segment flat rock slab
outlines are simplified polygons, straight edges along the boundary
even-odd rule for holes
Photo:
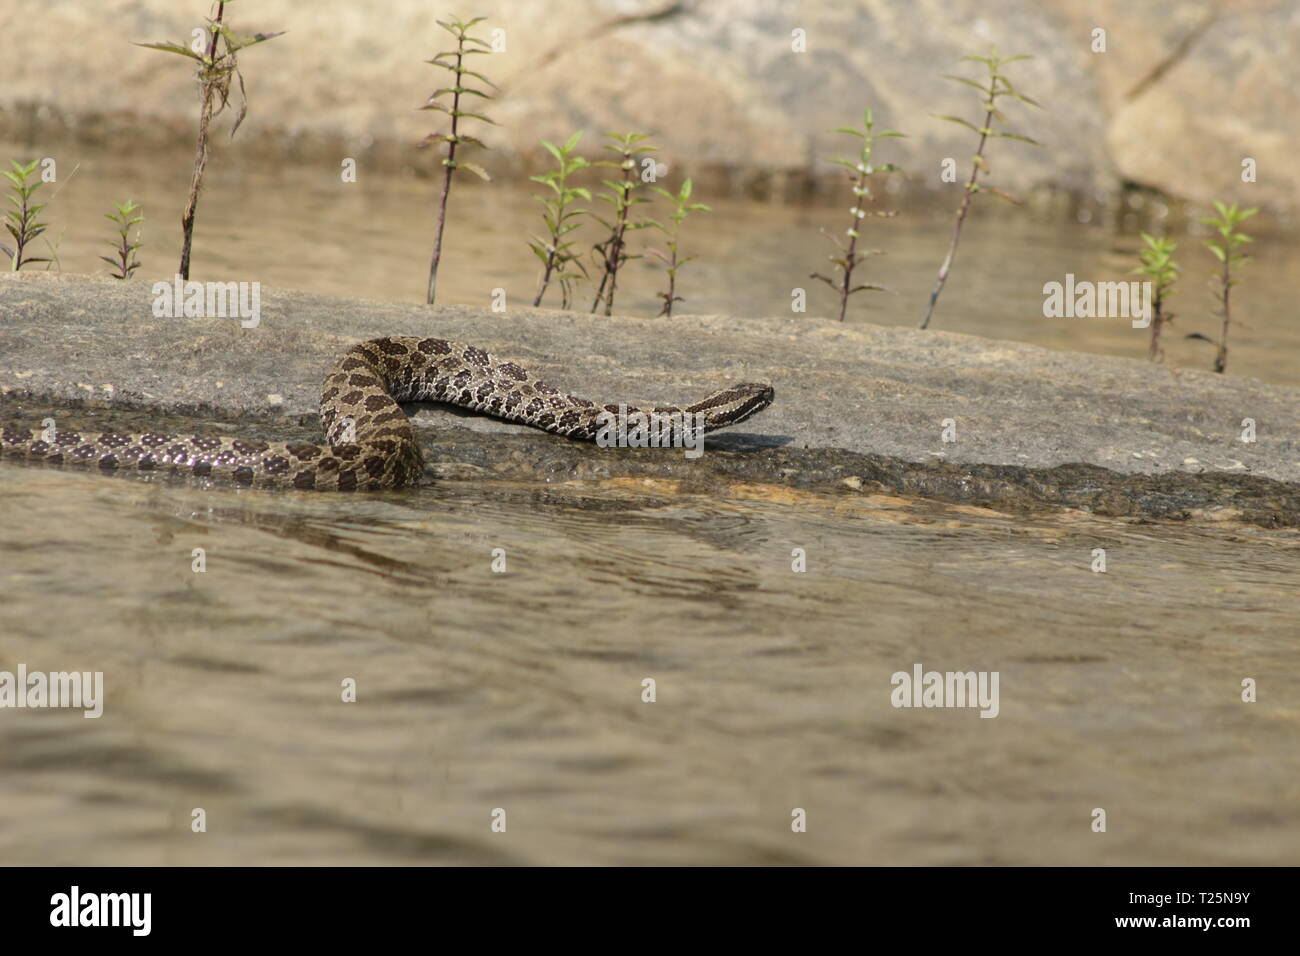
[[[246,330],[236,318],[155,318],[151,282],[25,273],[0,277],[0,394],[31,401],[108,403],[230,418],[291,418],[315,414],[321,379],[338,356],[356,341],[386,335],[437,336],[467,341],[519,362],[566,391],[604,403],[689,403],[727,382],[768,381],[777,389],[775,405],[734,430],[710,436],[708,446],[721,454],[757,457],[747,478],[790,479],[804,459],[813,472],[835,459],[833,472],[901,490],[972,499],[951,490],[982,475],[1041,489],[1044,469],[1083,464],[1100,467],[1069,473],[1118,491],[1155,486],[1126,476],[1155,476],[1166,488],[1199,489],[1203,507],[1229,503],[1241,488],[1264,489],[1279,502],[1300,492],[1300,389],[1133,360],[1059,351],[959,334],[842,323],[801,316],[742,319],[711,316],[652,319],[517,308],[501,313],[475,308],[337,299],[284,290],[262,289],[260,325]],[[487,433],[532,435],[525,443],[469,441],[488,465],[492,446],[557,448],[578,463],[610,452],[537,434],[532,429],[427,405],[416,413],[417,422]],[[629,474],[678,469],[685,463],[657,451],[627,457]],[[1253,419],[1257,442],[1242,442],[1244,419]],[[945,420],[951,420],[957,441],[944,442]],[[472,436],[461,432],[453,444],[463,449]],[[883,480],[874,469],[911,478]]]

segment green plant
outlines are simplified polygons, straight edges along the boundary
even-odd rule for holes
[[[937,118],[960,125],[978,134],[979,138],[976,150],[972,157],[971,171],[965,186],[947,253],[940,268],[936,285],[931,294],[925,315],[919,327],[923,329],[928,327],[953,262],[963,223],[975,194],[979,192],[988,192],[1013,203],[1019,203],[1017,199],[992,187],[978,185],[978,174],[990,172],[990,167],[984,157],[984,151],[989,137],[1011,139],[1037,146],[1041,144],[1023,135],[996,129],[994,123],[1005,124],[1005,116],[997,107],[998,98],[1006,96],[1035,107],[1041,107],[1036,101],[1018,91],[1001,71],[1009,63],[1032,58],[1022,55],[1001,58],[995,49],[987,56],[966,56],[961,60],[984,63],[988,73],[987,87],[967,77],[944,75],[949,79],[971,87],[978,91],[985,114],[982,124],[978,127],[959,117],[941,115]]]
[[[477,17],[466,22],[454,17],[450,22],[437,21],[438,25],[456,38],[456,49],[440,52],[425,62],[453,73],[452,86],[437,89],[421,109],[443,112],[449,116],[449,131],[427,135],[419,145],[423,147],[439,142],[447,143],[447,154],[441,161],[444,171],[433,254],[428,281],[426,303],[435,303],[437,274],[440,262],[449,194],[454,170],[464,167],[486,181],[491,181],[488,172],[477,164],[456,158],[458,147],[465,145],[487,149],[486,145],[475,137],[461,132],[460,123],[463,118],[471,118],[496,126],[487,116],[474,111],[461,109],[462,96],[474,96],[486,100],[493,98],[489,93],[467,86],[464,79],[471,77],[496,89],[495,85],[482,74],[465,66],[466,57],[491,53],[487,42],[468,34],[471,29],[487,18]],[[450,106],[440,100],[450,93]]]
[[[564,238],[580,226],[576,220],[584,214],[584,210],[572,208],[572,204],[579,199],[590,201],[592,196],[587,188],[568,186],[568,176],[591,165],[584,157],[571,155],[584,134],[578,130],[561,147],[544,140],[541,145],[556,159],[557,168],[543,174],[531,176],[530,180],[546,186],[550,191],[549,195],[534,197],[544,206],[543,218],[548,231],[546,237],[533,236],[529,246],[541,262],[543,270],[533,307],[540,306],[551,279],[557,280],[561,289],[561,308],[569,308],[574,274],[569,271],[571,264],[586,274],[579,257],[572,251],[575,243]]]
[[[1149,357],[1153,362],[1163,360],[1164,352],[1159,340],[1164,324],[1173,322],[1174,314],[1166,311],[1165,306],[1171,296],[1180,268],[1172,257],[1178,245],[1166,237],[1156,238],[1142,231],[1141,237],[1147,247],[1138,251],[1141,265],[1129,273],[1147,276],[1153,287],[1151,335]]]
[[[853,195],[852,222],[846,231],[847,243],[822,228],[823,233],[834,243],[840,253],[839,258],[833,255],[828,258],[840,273],[838,281],[817,272],[809,276],[820,280],[838,292],[840,298],[839,319],[844,322],[849,296],[860,291],[892,291],[881,285],[870,283],[853,284],[853,274],[858,265],[870,256],[883,254],[879,249],[858,250],[857,244],[860,237],[859,226],[868,215],[884,218],[896,215],[891,211],[868,211],[863,207],[874,198],[869,185],[869,177],[876,173],[898,172],[898,168],[892,164],[875,165],[873,158],[875,140],[881,138],[904,137],[902,133],[891,130],[875,133],[872,110],[868,108],[864,111],[863,128],[839,127],[833,131],[857,137],[863,142],[857,160],[838,158],[829,161],[849,169]]]
[[[209,153],[209,129],[212,120],[228,107],[232,81],[238,79],[240,94],[240,107],[231,130],[232,139],[247,114],[247,99],[243,76],[237,63],[239,51],[283,35],[283,31],[270,34],[260,33],[242,37],[236,35],[223,23],[225,7],[236,0],[218,0],[215,16],[207,19],[207,42],[197,50],[183,44],[170,42],[140,43],[136,45],[193,59],[198,63],[197,75],[200,91],[200,111],[194,168],[187,202],[182,219],[183,237],[179,273],[184,280],[189,278],[194,224],[198,200]]]
[[[12,186],[8,199],[17,209],[4,212],[4,227],[14,241],[14,247],[0,243],[0,248],[11,260],[11,271],[19,271],[25,264],[51,261],[51,257],[37,257],[27,254],[30,243],[47,230],[47,224],[38,221],[38,216],[47,204],[33,204],[31,200],[36,190],[42,185],[42,181],[34,176],[39,160],[35,160],[25,165],[11,159],[11,170],[2,171]]]
[[[144,221],[144,216],[133,215],[141,208],[134,201],[128,200],[124,203],[113,203],[117,212],[104,214],[106,218],[118,225],[118,241],[106,240],[116,248],[116,259],[105,256],[99,257],[114,267],[113,278],[127,280],[141,264],[138,260],[137,254],[142,245],[139,228],[137,229],[134,243],[130,240],[129,233],[132,226],[137,226]]]
[[[650,226],[664,233],[667,252],[653,249],[649,253],[664,263],[668,282],[667,290],[656,295],[665,301],[659,316],[671,318],[674,302],[685,301],[683,297],[676,295],[676,279],[678,271],[696,257],[679,258],[679,242],[681,225],[691,212],[712,212],[707,204],[690,202],[693,186],[692,180],[687,177],[676,194],[657,186],[652,188],[675,206],[670,217],[671,229],[656,221],[649,220]]]
[[[1217,200],[1214,204],[1220,216],[1201,218],[1202,223],[1214,227],[1218,234],[1218,238],[1205,241],[1205,245],[1220,263],[1220,272],[1211,279],[1214,296],[1221,306],[1218,315],[1222,321],[1216,356],[1213,370],[1218,373],[1226,372],[1228,351],[1227,342],[1231,323],[1230,290],[1240,281],[1233,278],[1233,266],[1250,258],[1246,253],[1237,251],[1241,246],[1254,241],[1252,237],[1236,230],[1239,224],[1257,213],[1257,208],[1240,209],[1235,201],[1230,207]],[[1211,340],[1206,336],[1195,333],[1187,337]]]
[[[595,165],[622,169],[618,180],[601,180],[608,191],[597,197],[613,207],[612,219],[592,215],[608,232],[607,238],[595,245],[592,250],[601,270],[601,279],[591,309],[593,314],[604,300],[604,316],[610,316],[614,306],[618,274],[623,265],[629,260],[642,257],[628,254],[626,248],[626,233],[648,227],[648,222],[632,220],[632,207],[651,201],[633,194],[641,179],[635,174],[640,154],[657,151],[657,147],[639,144],[650,137],[646,133],[607,133],[605,137],[614,141],[601,147],[618,155],[618,161],[602,161]]]

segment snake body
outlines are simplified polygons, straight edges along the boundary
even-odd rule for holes
[[[448,403],[572,438],[595,441],[609,414],[642,412],[634,406],[600,405],[552,387],[511,361],[499,362],[483,349],[438,338],[386,337],[354,345],[329,372],[321,388],[320,419],[328,444],[284,443],[215,436],[150,433],[80,433],[69,430],[46,432],[10,427],[0,428],[0,456],[97,467],[105,471],[155,471],[228,478],[243,485],[346,491],[397,488],[411,484],[422,475],[423,461],[413,427],[398,402],[431,401]],[[645,410],[668,421],[702,413],[704,432],[738,423],[771,404],[774,394],[770,385],[746,383],[722,389],[689,406],[661,406]]]

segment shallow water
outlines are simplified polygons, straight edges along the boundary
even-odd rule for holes
[[[1033,519],[882,497],[815,495],[765,487],[736,488],[727,502],[680,494],[654,483],[500,485],[448,483],[372,497],[259,492],[2,463],[0,669],[103,671],[107,700],[97,721],[66,710],[0,710],[0,860],[9,863],[129,864],[344,863],[1294,863],[1300,853],[1300,716],[1290,692],[1300,678],[1295,578],[1300,535],[1226,526],[1135,525],[1070,515]],[[999,672],[999,716],[982,720],[975,709],[894,709],[891,674],[924,669]],[[1258,681],[1259,703],[1240,701],[1242,679]],[[1108,833],[1090,831],[1095,807],[1108,811]],[[807,833],[790,832],[794,807],[807,811]],[[191,833],[191,811],[206,810],[207,833]],[[1093,549],[1107,549],[1107,573],[1092,572]],[[357,681],[356,703],[340,700],[345,678]],[[806,572],[792,571],[793,549],[806,550]],[[505,810],[506,832],[490,830],[497,808]],[[206,571],[193,571],[193,549],[204,549]],[[656,701],[642,701],[645,679],[655,680]]]
[[[433,231],[437,183],[407,174],[369,174],[362,165],[357,183],[341,183],[337,157],[321,157],[319,166],[243,162],[239,150],[221,143],[210,167],[199,208],[192,273],[197,280],[250,281],[326,294],[423,302]],[[1130,320],[1043,318],[1044,283],[1065,282],[1067,273],[1092,281],[1129,281],[1140,242],[1130,213],[1127,232],[1024,212],[990,197],[974,207],[932,327],[1057,348],[1146,359],[1149,331],[1131,328]],[[809,315],[836,315],[837,298],[808,273],[827,270],[831,244],[818,230],[841,231],[847,224],[847,206],[777,205],[703,197],[715,210],[688,219],[682,253],[699,256],[681,272],[677,312],[744,316],[789,314],[794,288],[807,289]],[[55,156],[60,181],[39,194],[51,203],[45,214],[65,271],[106,273],[113,227],[103,216],[114,199],[134,198],[146,217],[140,279],[171,278],[179,257],[180,221],[193,158],[184,148],[162,155],[122,155],[100,148],[52,143],[37,146],[0,143],[0,157]],[[507,306],[532,304],[539,272],[526,238],[541,227],[536,191],[499,181],[482,187],[465,180],[453,189],[438,301],[490,306],[496,289],[505,290]],[[1295,321],[1296,276],[1300,274],[1300,243],[1261,213],[1249,222],[1257,241],[1233,291],[1234,313],[1243,324],[1231,333],[1229,372],[1278,383],[1300,385],[1300,323]],[[867,261],[865,277],[898,293],[862,293],[852,300],[849,320],[914,327],[922,315],[951,231],[951,208],[917,205],[886,221],[870,221],[863,242],[887,253]],[[1220,334],[1208,283],[1215,263],[1197,235],[1179,237],[1183,279],[1171,305],[1178,317],[1164,339],[1170,364],[1208,370],[1215,354],[1211,344],[1183,339],[1185,333]],[[649,257],[630,262],[620,282],[619,311],[657,314],[662,268]],[[663,245],[644,230],[632,240],[635,252]],[[584,285],[575,298],[576,308],[590,309],[592,292]],[[598,238],[592,225],[575,234],[581,243]],[[664,219],[662,203],[641,209]],[[558,307],[558,289],[544,303]]]
[[[0,862],[89,864],[408,863],[1295,863],[1300,856],[1300,714],[1291,691],[1300,680],[1299,534],[1223,525],[1134,524],[1067,513],[1030,518],[920,501],[736,486],[725,499],[679,493],[670,483],[440,483],[398,493],[356,497],[264,492],[0,463],[0,669],[103,671],[108,699],[97,721],[66,710],[0,710]],[[419,300],[428,257],[432,184],[402,177],[339,185],[332,160],[320,169],[215,166],[200,210],[195,278],[243,279],[353,296]],[[936,327],[1140,358],[1145,338],[1122,321],[1042,319],[1042,283],[1076,275],[1123,279],[1136,241],[1098,228],[982,214],[970,224]],[[718,202],[688,233],[703,257],[682,273],[689,312],[781,313],[825,253],[817,228],[843,211]],[[109,229],[98,208],[129,194],[146,205],[145,277],[171,271],[188,160],[139,161],[61,149],[62,189],[48,213],[66,270],[92,271]],[[498,286],[516,303],[530,299],[536,274],[520,234],[534,207],[526,192],[496,184],[456,193],[441,284],[443,301],[485,304]],[[1297,246],[1263,241],[1239,299],[1254,325],[1235,339],[1232,371],[1295,385],[1300,328],[1292,319]],[[875,226],[890,255],[871,266],[900,296],[859,297],[855,319],[913,324],[946,241],[946,219],[919,215]],[[921,663],[925,670],[997,672],[999,716],[982,720],[974,709],[894,709],[890,675]],[[644,261],[632,264],[621,307],[653,312],[657,279]],[[1213,329],[1200,283],[1186,283],[1184,331]],[[1207,367],[1208,347],[1170,340],[1170,361]],[[807,833],[790,831],[794,807],[807,811]],[[1092,832],[1094,807],[1107,810],[1108,832]],[[1258,703],[1240,700],[1246,678],[1258,681]],[[202,807],[208,832],[191,833],[191,811]],[[814,290],[810,312],[826,314],[832,303]],[[1091,570],[1096,548],[1106,549],[1107,573]],[[347,678],[357,681],[356,703],[340,700]],[[792,571],[793,550],[806,551],[807,571]],[[505,810],[506,832],[491,831],[496,809]]]

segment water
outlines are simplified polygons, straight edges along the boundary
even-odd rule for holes
[[[198,211],[193,278],[249,281],[342,296],[423,302],[433,235],[437,183],[407,174],[371,174],[362,166],[357,183],[343,184],[333,156],[316,166],[241,163],[238,152],[212,160]],[[1023,214],[994,197],[975,204],[932,327],[1059,348],[1145,359],[1149,334],[1123,319],[1044,319],[1044,284],[1074,276],[1095,281],[1128,281],[1140,242],[1136,234]],[[794,287],[808,290],[810,315],[836,315],[837,299],[808,273],[827,270],[831,244],[818,230],[842,231],[848,223],[847,206],[781,206],[703,197],[715,210],[689,218],[682,252],[700,256],[681,270],[679,314],[788,315]],[[59,191],[46,213],[65,271],[106,273],[113,226],[102,217],[114,199],[134,198],[146,216],[141,278],[171,277],[179,258],[179,222],[188,187],[192,157],[184,151],[143,156],[70,145],[0,145],[0,156],[54,155],[58,159]],[[541,227],[536,191],[500,182],[481,187],[465,179],[453,191],[439,286],[439,302],[490,305],[496,289],[505,289],[508,304],[531,304],[539,272],[526,238]],[[1244,324],[1232,332],[1229,372],[1284,384],[1300,384],[1300,325],[1293,320],[1300,244],[1261,213],[1249,223],[1258,240],[1233,292],[1234,312]],[[912,327],[919,321],[951,231],[951,209],[904,208],[896,219],[868,221],[864,243],[888,253],[868,261],[866,277],[898,293],[861,293],[851,301],[851,320]],[[1183,235],[1178,256],[1185,274],[1171,305],[1178,317],[1164,338],[1169,364],[1210,370],[1215,348],[1181,336],[1196,331],[1217,339],[1220,330],[1208,284],[1215,262],[1198,237]],[[620,281],[619,310],[652,315],[660,309],[661,267],[650,257],[631,261]],[[663,244],[643,231],[633,238],[636,252]],[[589,309],[592,295],[584,285],[575,305]],[[574,235],[588,242],[598,237],[591,227]],[[545,304],[559,305],[557,288]],[[643,206],[665,219],[666,210]]]
[[[103,671],[107,698],[100,720],[61,710],[0,710],[0,862],[85,864],[578,863],[1293,864],[1300,853],[1300,714],[1289,694],[1300,679],[1299,534],[1217,524],[1182,526],[1111,521],[1068,513],[1033,518],[877,496],[811,494],[764,486],[735,487],[723,498],[685,494],[669,482],[438,483],[407,491],[358,497],[263,491],[0,464],[0,669]],[[400,179],[342,188],[329,170],[217,171],[201,206],[196,277],[243,277],[329,293],[416,300],[428,250],[428,183]],[[1141,354],[1141,342],[1115,323],[1041,319],[1041,283],[1069,271],[1122,273],[1132,240],[1092,229],[987,218],[970,230],[938,326],[1115,354]],[[706,256],[686,269],[687,308],[745,315],[788,308],[789,289],[822,253],[816,228],[831,212],[722,203],[691,232]],[[50,209],[66,270],[93,269],[98,205],[128,193],[146,205],[149,270],[170,269],[185,168],[143,167],[90,155]],[[485,302],[493,287],[531,291],[534,272],[517,234],[531,207],[525,194],[497,186],[458,194],[442,288],[447,301]],[[1243,291],[1255,322],[1232,353],[1236,371],[1294,384],[1297,328],[1285,322],[1285,269],[1296,253],[1282,241],[1265,246]],[[881,224],[891,255],[876,266],[901,297],[861,299],[859,314],[872,321],[912,323],[943,245],[941,221]],[[925,669],[998,672],[999,716],[982,720],[973,709],[894,709],[890,676],[920,663]],[[654,277],[635,265],[624,302],[635,311],[653,307]],[[1094,807],[1107,810],[1108,833],[1091,832]],[[807,833],[790,831],[794,808],[807,811]],[[1258,682],[1258,703],[1241,701],[1244,679]],[[193,809],[206,811],[207,833],[191,832]],[[1096,548],[1106,549],[1107,573],[1091,570]],[[1209,355],[1177,343],[1170,359]],[[356,703],[340,700],[346,679],[356,681]],[[792,571],[795,548],[806,553],[806,572]],[[505,810],[506,832],[491,832],[496,810]]]
[[[1,860],[7,863],[161,864],[316,863],[1289,863],[1300,853],[1300,812],[1294,799],[1300,716],[1287,694],[1300,678],[1295,578],[1300,535],[1244,528],[1141,526],[1075,516],[1029,519],[900,499],[812,495],[768,487],[739,488],[728,500],[700,499],[649,482],[527,486],[453,483],[364,497],[245,491],[4,464],[0,669],[104,671],[105,716],[95,721],[70,711],[0,711]],[[927,669],[999,671],[1001,713],[892,708],[890,676],[918,662]],[[1107,835],[1088,829],[1095,806],[1110,814]],[[1259,703],[1240,702],[1245,677],[1259,681]],[[790,832],[792,809],[808,811],[808,833]],[[193,808],[207,811],[208,833],[189,831]],[[1108,551],[1108,573],[1089,570],[1097,547]],[[357,702],[341,702],[344,679],[357,681]],[[507,832],[490,832],[495,809],[506,810]],[[792,571],[793,549],[805,549],[807,571]],[[655,680],[656,702],[642,702],[645,679]],[[194,549],[203,549],[207,570],[194,572]]]

